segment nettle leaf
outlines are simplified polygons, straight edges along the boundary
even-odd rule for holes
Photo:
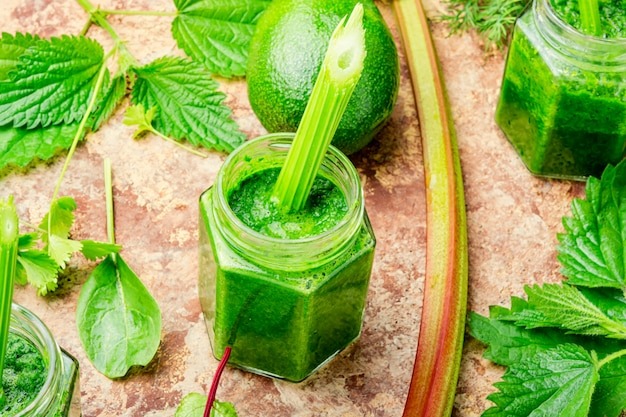
[[[572,217],[564,217],[563,222],[565,233],[559,234],[558,258],[563,266],[562,272],[569,280],[570,284],[587,287],[609,287],[626,290],[626,268],[624,255],[626,236],[626,163],[622,162],[615,167],[607,166],[600,180],[592,177],[588,179],[586,189],[586,200],[576,199],[571,203]]]
[[[43,128],[32,129],[20,128],[15,128],[8,126],[0,127],[0,169],[12,166],[24,167],[37,160],[47,161],[61,152],[69,149],[78,130],[78,123],[73,123],[68,125],[56,125]]]
[[[612,360],[604,365],[600,369],[600,379],[597,384],[592,399],[591,408],[589,412],[589,417],[617,417],[621,415],[622,410],[626,410],[626,356],[622,356]]]
[[[110,255],[96,267],[81,289],[76,310],[76,320],[80,338],[88,357],[98,371],[110,378],[119,378],[124,376],[132,366],[145,366],[152,360],[160,344],[161,326],[161,312],[156,302],[139,279],[118,254],[114,261]]]
[[[19,57],[31,46],[40,39],[37,35],[33,35],[28,33],[17,33],[13,35],[6,33],[2,33],[0,40],[0,81],[4,81],[9,79],[9,73],[14,70],[19,62]]]
[[[222,103],[226,95],[217,90],[218,85],[201,65],[185,59],[173,57],[163,57],[145,66],[133,69],[137,78],[134,85],[131,100],[132,104],[137,105],[141,104],[145,109],[158,108],[153,121],[155,129],[178,140],[186,139],[193,145],[230,152],[245,140],[245,136],[239,129],[235,121],[230,118],[232,111]]]
[[[98,103],[90,115],[90,126],[94,131],[98,130],[105,121],[108,120],[111,115],[122,101],[126,93],[127,83],[125,74],[118,74],[113,79],[101,96]]]
[[[226,77],[241,76],[245,75],[248,57],[249,44],[258,19],[270,1],[248,0],[174,0],[175,5],[178,11],[177,17],[172,21],[172,34],[178,45],[189,56],[206,67],[212,73]]]
[[[45,252],[33,249],[34,250],[19,251],[18,256],[18,264],[16,281],[22,285],[29,284],[36,288],[38,295],[45,296],[49,291],[53,291],[57,288],[58,272],[59,264]]]
[[[570,333],[585,335],[595,335],[615,338],[626,339],[626,327],[622,320],[615,320],[608,316],[594,303],[575,287],[570,285],[546,284],[542,285],[526,286],[525,290],[528,296],[529,308],[512,314],[511,318],[519,325],[527,328],[546,327],[559,327]],[[626,304],[613,303],[610,309],[620,308],[623,314]],[[594,298],[599,302],[599,297]]]
[[[96,41],[82,36],[65,36],[37,41],[22,54],[14,71],[10,71],[8,81],[0,83],[0,126],[11,125],[15,127],[36,128],[62,123],[69,124],[80,120],[83,116],[100,70],[105,63],[103,49]]]
[[[517,363],[509,366],[503,377],[503,381],[494,384],[500,391],[487,397],[497,405],[484,412],[483,416],[519,417],[531,416],[572,417],[586,417],[589,411],[593,390],[599,378],[597,358],[578,345],[572,344],[563,344]]]

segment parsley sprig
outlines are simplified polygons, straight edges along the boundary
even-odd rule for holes
[[[559,284],[545,284],[525,287],[526,299],[512,297],[510,308],[492,306],[488,318],[472,312],[469,322],[470,334],[488,345],[484,357],[507,367],[502,381],[495,384],[499,391],[487,397],[496,405],[485,412],[483,416],[528,416],[532,413],[554,416],[618,417],[626,407],[626,273],[626,161],[614,166],[608,166],[600,179],[592,177],[587,180],[585,199],[575,199],[571,204],[572,216],[562,218],[565,232],[559,234],[558,257],[566,280]]]

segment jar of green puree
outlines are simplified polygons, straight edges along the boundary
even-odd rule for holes
[[[31,311],[13,302],[7,348],[4,360],[2,387],[4,391],[4,400],[0,408],[0,417],[81,417],[81,412],[78,362],[74,357],[59,347],[46,325]]]
[[[623,158],[626,139],[626,0],[600,0],[596,15],[600,23],[592,32],[582,25],[586,17],[580,14],[578,0],[534,0],[516,22],[507,58],[495,120],[531,172],[539,176],[582,180],[591,175],[599,176],[607,164],[615,164]]]
[[[272,197],[272,189],[291,144],[294,134],[279,133],[266,135],[249,141],[229,155],[218,173],[214,184],[200,197],[200,261],[199,294],[214,354],[217,359],[221,358],[227,346],[231,347],[230,364],[255,373],[296,382],[308,377],[358,338],[361,332],[366,298],[374,256],[375,237],[366,213],[359,177],[354,167],[345,155],[331,146],[325,156],[304,208],[294,213],[279,210]]]

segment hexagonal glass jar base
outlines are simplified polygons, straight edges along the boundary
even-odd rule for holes
[[[326,265],[299,272],[279,272],[263,268],[251,263],[231,249],[216,230],[209,208],[211,201],[211,189],[201,196],[199,294],[214,355],[219,360],[228,344],[232,347],[229,364],[266,376],[297,382],[303,380],[320,368],[357,339],[360,335],[375,246],[373,231],[366,214],[352,248],[348,253]]]

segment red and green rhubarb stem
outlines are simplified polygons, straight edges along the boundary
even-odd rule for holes
[[[441,71],[423,7],[419,0],[395,0],[393,5],[405,50],[418,111],[423,151],[427,205],[426,275],[424,285],[424,295],[419,336],[415,362],[404,411],[404,417],[436,417],[451,416],[458,378],[463,344],[467,299],[468,275],[467,234],[465,204],[461,167],[455,132]]]
[[[18,218],[12,197],[9,197],[8,200],[0,199],[0,407],[6,402],[2,386],[2,378],[9,331],[14,283],[14,279],[17,266],[18,243],[19,237]]]

